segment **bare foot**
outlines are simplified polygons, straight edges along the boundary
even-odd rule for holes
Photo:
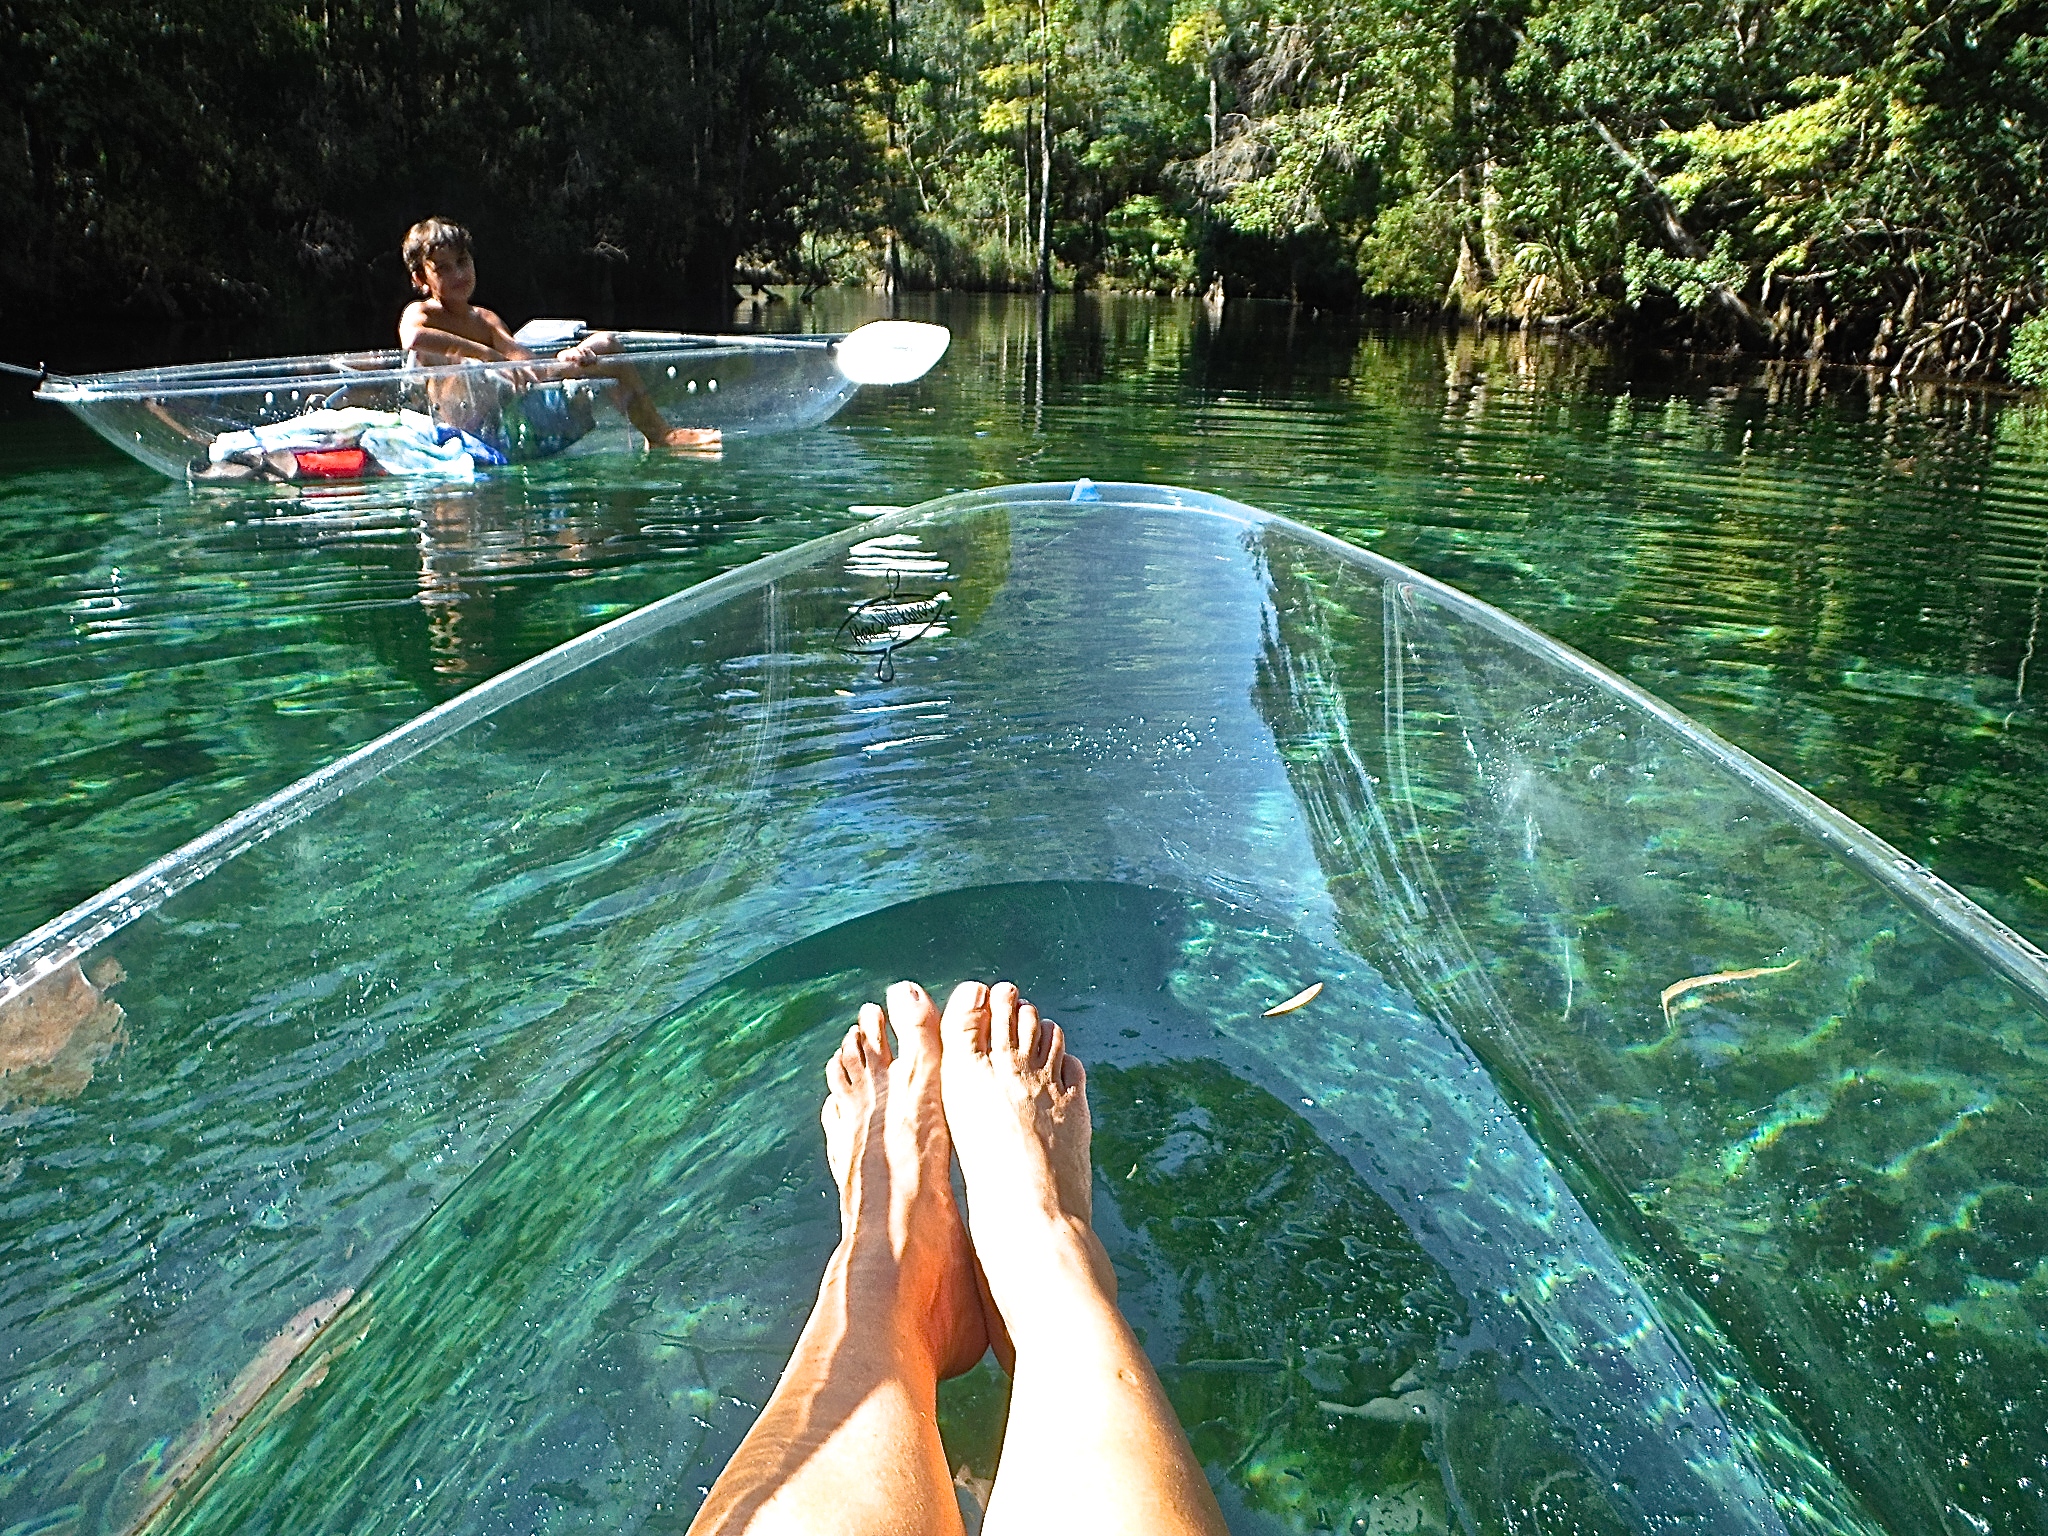
[[[718,429],[668,428],[654,445],[674,449],[699,450],[722,448],[722,432]]]
[[[1063,1032],[1003,981],[992,989],[971,981],[955,989],[944,1013],[942,1075],[946,1110],[967,1185],[970,1224],[988,1301],[994,1306],[987,1327],[1006,1368],[1015,1371],[1010,1337],[1036,1319],[1058,1315],[1044,1305],[1049,1290],[1080,1282],[1108,1301],[1115,1297],[1114,1272],[1090,1225],[1092,1205],[1091,1129],[1082,1064],[1066,1052]]]
[[[966,1180],[971,1233],[994,1301],[1016,1348],[1002,1456],[981,1527],[987,1536],[1030,1536],[1050,1530],[1183,1536],[1228,1536],[1214,1496],[1143,1347],[1115,1305],[1113,1270],[1090,1226],[1090,1121],[1081,1064],[1066,1054],[1064,1035],[1004,983],[991,989],[971,981],[953,991],[941,1025],[944,1105]]]
[[[941,1378],[959,1375],[978,1362],[988,1345],[972,1254],[951,1187],[952,1145],[941,1100],[939,1014],[930,996],[913,982],[898,982],[887,993],[888,1011],[868,1003],[826,1068],[829,1095],[822,1113],[828,1162],[841,1194],[842,1241],[833,1262],[846,1268],[849,1288],[875,1287],[896,1323],[922,1332]],[[894,1027],[898,1050],[891,1052],[887,1027]]]
[[[722,453],[722,431],[711,428],[696,429],[672,427],[655,405],[638,373],[628,361],[609,361],[596,366],[592,371],[615,381],[618,386],[617,406],[653,448],[683,451],[705,457],[715,457]]]

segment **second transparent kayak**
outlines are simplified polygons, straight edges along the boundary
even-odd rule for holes
[[[865,384],[901,384],[922,375],[943,354],[950,336],[941,326],[878,320],[840,337],[775,333],[705,336],[624,331],[600,368],[564,369],[548,360],[575,336],[567,333],[540,349],[538,363],[467,363],[442,367],[412,367],[398,350],[246,360],[45,378],[36,397],[65,407],[120,450],[174,479],[217,480],[224,456],[210,449],[228,435],[279,428],[317,411],[359,413],[350,437],[345,419],[315,451],[346,452],[358,448],[364,415],[432,443],[464,432],[477,461],[528,462],[559,454],[622,451],[645,441],[628,423],[620,399],[629,378],[671,427],[719,430],[728,436],[803,429],[830,419]],[[374,447],[350,475],[381,472]],[[382,473],[411,473],[407,459],[384,466]]]

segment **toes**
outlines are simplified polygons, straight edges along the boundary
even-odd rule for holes
[[[846,1052],[857,1038],[855,1032],[849,1031],[846,1042],[828,1061],[825,1070],[825,1075],[829,1094],[835,1099],[852,1094],[852,1082],[846,1062]]]
[[[860,1009],[855,1033],[868,1064],[878,1069],[886,1068],[892,1060],[883,1010],[878,1004],[866,1003]]]
[[[1020,1047],[1018,1009],[1021,1001],[1017,988],[1009,981],[1000,981],[988,992],[991,1017],[990,1032],[990,1050],[995,1053],[1009,1052],[1016,1053]]]
[[[982,983],[970,981],[958,985],[950,996],[941,1021],[940,1029],[944,1050],[965,1055],[987,1054],[991,1048],[990,991]]]
[[[1042,1021],[1035,1007],[1027,1002],[1022,1002],[1018,1011],[1017,1033],[1020,1058],[1034,1071],[1044,1069],[1051,1057],[1058,1034],[1058,1026],[1048,1021]]]
[[[941,1050],[940,1019],[938,1009],[929,994],[914,981],[905,980],[891,985],[887,992],[887,1019],[895,1033],[898,1054],[914,1065],[920,1062],[937,1063]]]
[[[1056,1025],[1054,1029],[1055,1038],[1054,1055],[1057,1062],[1056,1075],[1061,1087],[1071,1094],[1085,1094],[1086,1076],[1084,1066],[1077,1057],[1064,1053],[1064,1039]]]

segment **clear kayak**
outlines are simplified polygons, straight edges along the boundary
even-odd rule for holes
[[[591,367],[571,368],[547,361],[586,334],[575,322],[536,322],[520,332],[540,361],[418,367],[398,350],[182,365],[79,376],[45,375],[36,397],[65,406],[114,446],[172,478],[204,481],[395,474],[467,474],[494,464],[637,447],[645,439],[629,425],[623,406],[628,389],[644,393],[667,425],[738,435],[809,428],[834,416],[863,384],[909,383],[935,365],[951,338],[944,328],[915,322],[878,321],[843,336],[613,332],[617,348]]]
[[[915,508],[763,560],[621,618],[481,685],[264,802],[0,952],[7,1158],[1,1177],[0,1529],[75,1532],[682,1530],[778,1374],[837,1233],[816,1124],[820,1065],[856,1007],[896,977],[1011,976],[1061,1024],[1091,1072],[1098,1222],[1130,1311],[1237,1530],[1810,1532],[2003,1529],[2048,1446],[2041,1277],[2048,1272],[2048,957],[1870,832],[1614,674],[1448,586],[1288,521],[1197,492],[1081,482],[976,492]],[[987,1365],[947,1388],[940,1412],[956,1462],[990,1475],[1002,1390]]]

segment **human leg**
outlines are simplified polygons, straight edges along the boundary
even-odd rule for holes
[[[1103,1533],[1107,1536],[1224,1536],[1221,1513],[1153,1369],[1115,1303],[1114,1271],[1091,1226],[1090,1126],[1082,1065],[1065,1052],[1063,1032],[1020,999],[1014,986],[964,983],[951,995],[944,1015],[942,1073],[946,1113],[965,1178],[974,1250],[1016,1354],[1004,1446],[984,1524],[985,1536]]]
[[[651,446],[678,449],[716,449],[722,444],[722,432],[716,428],[681,428],[671,426],[658,410],[635,369],[630,363],[621,362],[600,369],[616,379],[622,398],[621,405],[634,427],[647,438]]]
[[[693,449],[717,448],[722,442],[722,433],[716,428],[698,429],[671,427],[657,409],[637,368],[617,354],[620,345],[610,332],[598,332],[564,352],[557,360],[577,368],[579,372],[611,378],[617,387],[617,405],[654,447]]]
[[[693,1536],[759,1533],[957,1536],[962,1526],[936,1423],[936,1382],[971,1368],[985,1350],[986,1338],[970,1253],[950,1185],[951,1146],[940,1102],[938,1012],[931,999],[911,982],[889,988],[887,1014],[870,1003],[827,1067],[829,1095],[823,1114],[828,1160],[841,1194],[842,1239],[828,1264],[815,1308],[769,1401],[690,1526]],[[899,1047],[892,1058],[884,1023],[895,1028]]]

